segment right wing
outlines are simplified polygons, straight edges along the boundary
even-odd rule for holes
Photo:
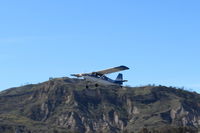
[[[80,77],[82,77],[91,73],[82,73],[80,74],[71,74],[71,76]]]
[[[91,74],[102,75],[116,72],[126,70],[130,69],[129,68],[125,66],[119,66],[117,67],[116,67],[108,69],[103,70],[90,73],[85,73],[75,74],[71,74],[71,76],[80,77],[87,76],[85,75]]]
[[[116,67],[104,70],[95,72],[95,73],[100,74],[102,75],[116,72],[126,70],[130,69],[129,68],[125,66],[120,66]]]

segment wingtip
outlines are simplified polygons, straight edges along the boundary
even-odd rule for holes
[[[119,67],[124,67],[122,68],[129,70],[127,69],[131,69],[129,67],[122,65]]]
[[[71,74],[71,76],[78,77],[82,77],[82,74]]]
[[[72,76],[76,77],[75,74],[70,74],[70,76]]]

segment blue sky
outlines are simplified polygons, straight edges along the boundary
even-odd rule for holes
[[[150,0],[127,0],[123,1],[119,0],[103,0],[99,1],[89,0],[72,0],[74,1],[61,0],[57,1],[53,0],[19,0],[17,1],[11,0],[0,2],[0,76],[0,90],[29,83],[36,83],[45,81],[50,77],[59,77],[68,76],[72,73],[88,72],[103,69],[120,65],[127,65],[131,70],[123,72],[125,77],[129,81],[126,85],[137,86],[151,84],[182,87],[200,92],[200,60],[200,16],[200,2],[197,0]],[[112,74],[111,77],[114,77],[118,74]]]

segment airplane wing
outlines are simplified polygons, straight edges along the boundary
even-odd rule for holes
[[[85,73],[75,74],[71,74],[71,76],[80,77],[81,77],[85,76],[89,74],[93,74],[102,75],[116,72],[126,70],[130,69],[129,68],[125,66],[120,66],[116,67],[104,70],[94,72],[90,73]]]
[[[126,70],[130,69],[129,68],[125,66],[119,66],[117,67],[116,67],[104,70],[100,71],[94,72],[93,73],[101,74],[102,75],[116,72]]]
[[[80,77],[82,77],[88,74],[92,74],[90,73],[84,73],[80,74],[71,74],[71,76]]]

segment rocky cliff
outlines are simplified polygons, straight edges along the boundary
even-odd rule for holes
[[[147,133],[169,133],[167,132],[176,133],[196,133],[200,128],[200,94],[189,92],[171,87],[157,86],[131,87],[127,87],[119,88],[121,87],[102,86],[96,87],[91,85],[87,90],[85,87],[85,82],[80,79],[58,78],[56,79],[52,79],[46,82],[34,85],[28,85],[16,88],[13,88],[0,92],[0,133],[57,133],[78,132],[82,133],[103,132],[111,132],[116,133],[120,132]]]

